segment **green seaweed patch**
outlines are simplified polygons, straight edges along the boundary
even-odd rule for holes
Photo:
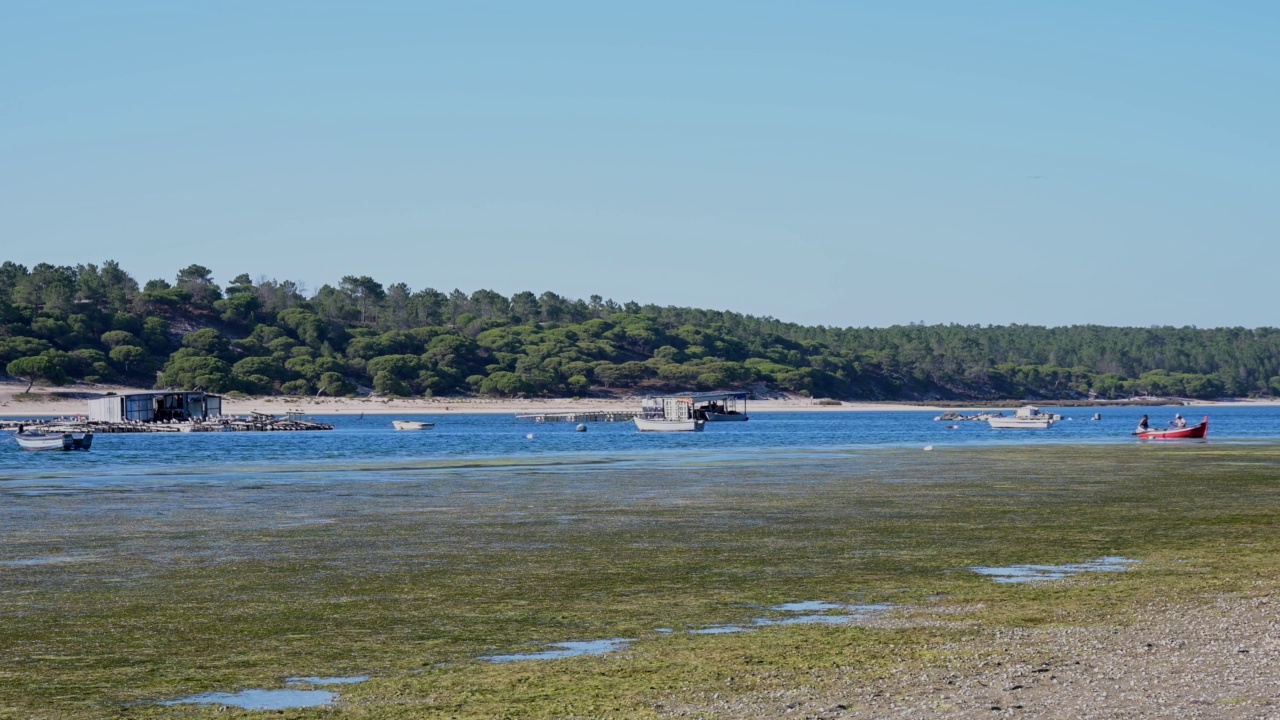
[[[1194,602],[1225,593],[1251,592],[1280,576],[1280,447],[1260,445],[1229,446],[977,448],[933,454],[898,450],[717,464],[715,473],[590,465],[549,474],[519,467],[398,472],[396,482],[272,483],[251,487],[210,484],[100,493],[12,497],[0,510],[0,561],[59,556],[92,557],[94,562],[0,564],[0,717],[236,717],[215,707],[154,705],[198,693],[283,688],[290,677],[372,675],[368,682],[341,688],[333,707],[284,711],[284,717],[652,717],[717,695],[844,682],[937,663],[968,662],[954,644],[997,628],[1124,622],[1131,609],[1156,600]],[[690,635],[683,630],[718,624],[748,624],[773,605],[811,600],[848,604],[893,603],[888,623],[772,626],[731,635]],[[1040,583],[998,584],[969,570],[977,566],[1076,563],[1105,555],[1141,559],[1131,570]],[[497,664],[481,661],[482,656],[526,652],[562,641],[634,637],[627,648],[602,656]]]

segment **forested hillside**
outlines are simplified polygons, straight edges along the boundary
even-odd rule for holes
[[[141,285],[113,260],[99,265],[0,264],[0,368],[23,380],[58,385],[75,380],[257,394],[349,395],[368,388],[385,395],[581,396],[622,391],[758,388],[851,399],[1031,399],[1114,398],[1146,394],[1203,398],[1280,394],[1280,330],[1242,329],[914,325],[885,328],[838,328],[806,326],[727,312],[565,298],[553,294],[413,290],[403,283],[385,286],[368,277],[345,277],[337,287],[326,285],[311,293],[297,283],[239,276],[220,287],[208,269],[195,264],[178,272],[173,280],[155,279]]]

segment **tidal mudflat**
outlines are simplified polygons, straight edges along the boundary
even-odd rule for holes
[[[1264,596],[1280,586],[1280,445],[984,447],[935,451],[889,449],[717,460],[502,466],[344,469],[338,465],[226,482],[0,482],[0,717],[228,717],[220,706],[171,702],[270,689],[330,694],[318,706],[284,709],[285,717],[663,717],[673,712],[748,717],[776,696],[834,718],[866,710],[860,692],[908,675],[943,678],[1017,649],[1009,634],[1059,634],[1099,627],[1138,628],[1155,603],[1211,613],[1223,603]],[[1082,566],[1100,558],[1132,558],[1125,572],[1092,572],[1040,582],[997,583],[972,568]],[[956,696],[921,711],[992,712],[985,698]],[[598,639],[618,639],[600,653],[538,659]],[[321,685],[317,680],[367,677],[365,682]],[[750,632],[695,632],[733,626]]]

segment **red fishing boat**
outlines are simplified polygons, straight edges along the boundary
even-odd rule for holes
[[[1206,438],[1209,424],[1207,415],[1200,424],[1181,428],[1151,429],[1135,433],[1141,439],[1193,439]]]

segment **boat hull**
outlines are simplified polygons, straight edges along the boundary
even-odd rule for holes
[[[706,412],[706,422],[744,422],[749,419],[747,415],[742,413],[727,413],[723,414]]]
[[[89,450],[92,443],[93,433],[86,433],[78,437],[70,433],[54,434],[30,433],[21,433],[14,436],[22,450],[35,451],[58,451]]]
[[[395,430],[404,431],[413,431],[422,430],[434,427],[434,423],[418,421],[393,421],[392,423]]]
[[[1026,419],[1025,418],[989,418],[988,421],[991,428],[998,429],[1047,429],[1052,425],[1053,421],[1048,418],[1041,419],[1037,418]]]
[[[1175,428],[1159,430],[1151,430],[1137,433],[1139,439],[1159,440],[1180,439],[1201,439],[1207,437],[1209,422],[1206,416],[1200,424],[1184,428]]]
[[[666,420],[637,418],[632,418],[636,426],[641,432],[701,432],[706,421],[692,419],[686,420]]]

